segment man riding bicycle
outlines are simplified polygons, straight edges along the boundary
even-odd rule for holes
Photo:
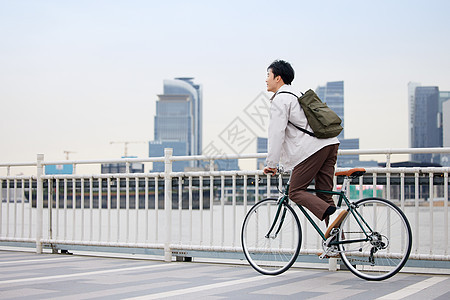
[[[281,60],[276,60],[267,68],[267,91],[275,93],[271,98],[270,119],[268,137],[268,153],[264,174],[275,174],[277,165],[282,165],[286,169],[293,169],[289,191],[290,199],[308,209],[320,220],[324,220],[328,227],[329,216],[335,213],[336,207],[331,195],[319,193],[315,195],[306,191],[307,187],[315,180],[315,188],[320,190],[331,191],[333,187],[333,181],[339,141],[336,137],[332,138],[320,139],[307,134],[287,122],[289,121],[299,127],[312,131],[304,112],[295,96],[288,93],[279,93],[284,91],[291,92],[290,85],[294,78],[294,70],[288,62]],[[336,226],[345,216],[347,212],[342,212],[331,226]]]

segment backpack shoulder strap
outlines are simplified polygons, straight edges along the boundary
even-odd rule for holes
[[[315,137],[314,133],[300,127],[294,124],[290,121],[288,119],[288,124],[290,124],[299,130],[313,137]],[[293,96],[297,97],[294,93],[287,91],[281,91],[276,94],[279,94],[284,93],[293,95]],[[303,93],[302,94],[303,96]]]
[[[284,93],[293,95],[294,96],[298,98],[297,95],[296,95],[293,93],[289,91],[281,91],[276,94],[279,94]],[[303,93],[302,94],[303,96]]]
[[[288,123],[292,125],[299,130],[313,137],[315,137],[314,133],[311,132],[298,126],[294,124],[290,121],[288,119]]]

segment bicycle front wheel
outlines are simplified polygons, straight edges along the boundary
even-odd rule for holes
[[[293,265],[299,253],[301,244],[301,229],[299,220],[293,208],[289,205],[283,204],[279,205],[278,199],[270,198],[261,201],[256,204],[250,209],[245,218],[243,223],[241,235],[241,240],[244,253],[248,261],[253,268],[264,275],[277,275],[283,273]]]
[[[388,200],[377,198],[367,198],[355,202],[356,208],[353,212],[350,212],[340,226],[340,231],[338,235],[339,247],[340,253],[342,260],[348,269],[358,277],[368,280],[384,280],[396,274],[405,264],[410,254],[412,242],[412,235],[409,223],[403,212],[395,205]]]

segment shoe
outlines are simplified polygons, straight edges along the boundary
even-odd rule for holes
[[[333,215],[332,214],[330,219],[332,219],[333,216],[337,216],[335,220],[331,222],[331,224],[327,229],[325,233],[325,239],[328,239],[333,228],[338,228],[341,224],[345,217],[347,216],[348,212],[347,210],[343,210],[338,213],[338,211],[336,211]]]

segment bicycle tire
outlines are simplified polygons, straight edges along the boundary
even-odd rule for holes
[[[242,226],[241,237],[241,241],[244,254],[250,265],[257,271],[265,275],[277,275],[283,273],[293,265],[297,258],[300,250],[302,238],[301,227],[298,217],[291,205],[283,204],[280,216],[284,214],[284,218],[281,228],[280,225],[281,216],[279,218],[269,238],[266,236],[274,220],[278,206],[278,199],[274,198],[267,198],[257,203],[250,209],[245,218]]]
[[[386,199],[378,198],[365,198],[354,203],[356,207],[355,215],[349,213],[340,225],[339,232],[337,236],[337,241],[344,242],[357,239],[363,239],[365,236],[357,221],[358,218],[363,225],[363,221],[359,217],[355,218],[358,214],[363,216],[365,223],[373,229],[373,233],[370,234],[371,241],[343,244],[339,244],[340,255],[344,264],[352,273],[361,278],[375,281],[384,280],[391,277],[400,271],[405,264],[410,254],[412,243],[412,236],[410,224],[402,211],[394,204]],[[365,224],[363,227],[368,228]]]

